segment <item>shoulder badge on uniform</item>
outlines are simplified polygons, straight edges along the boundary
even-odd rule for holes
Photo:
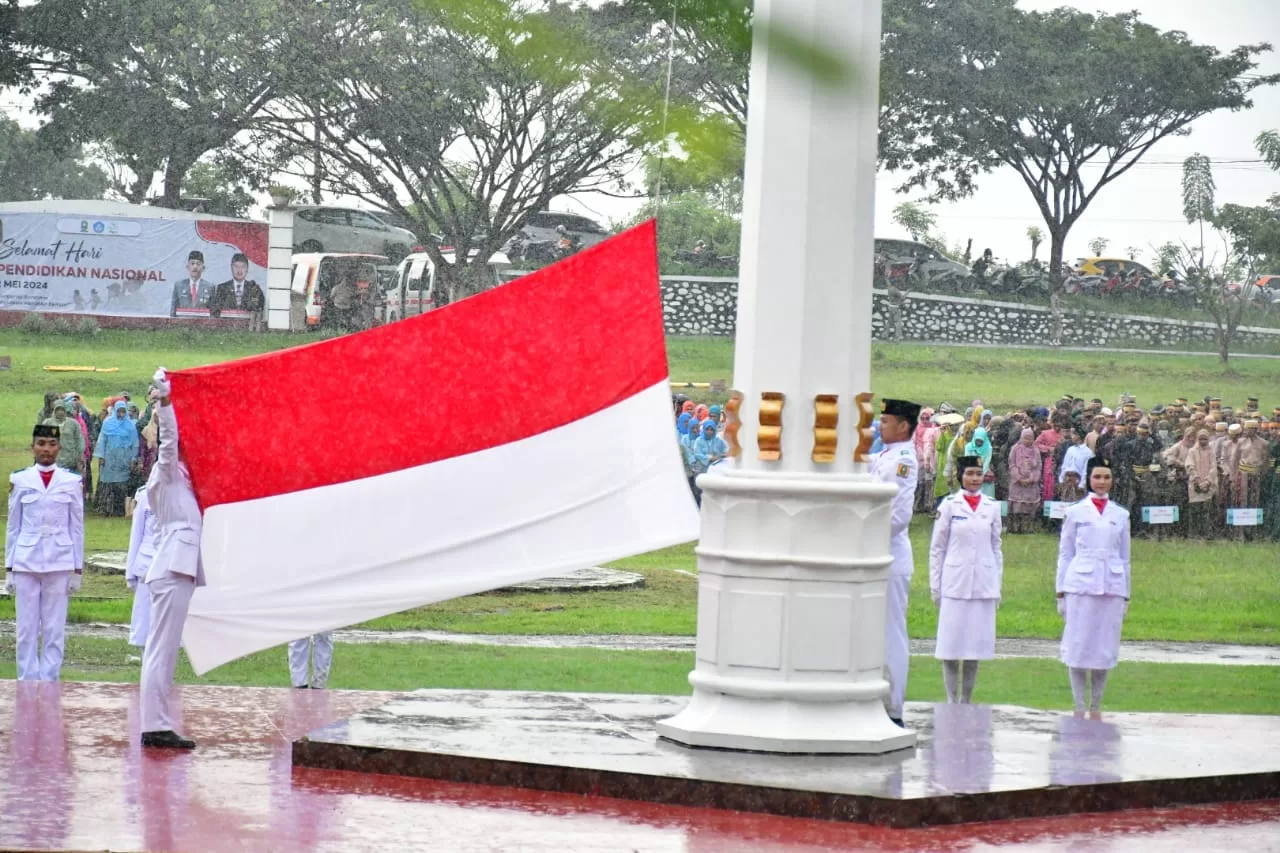
[[[909,476],[910,472],[910,466],[904,463],[898,465],[896,475],[899,478],[905,478]]]

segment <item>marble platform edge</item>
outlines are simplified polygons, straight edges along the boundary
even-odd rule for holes
[[[782,816],[905,828],[1146,808],[1275,799],[1280,798],[1280,771],[1173,779],[1123,781],[905,799],[773,787],[466,756],[322,742],[303,737],[291,745],[294,767],[410,777],[641,801],[667,805],[762,813]]]

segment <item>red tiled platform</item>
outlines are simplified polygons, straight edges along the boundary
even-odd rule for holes
[[[137,745],[137,686],[108,684],[18,684],[0,681],[0,850],[123,851],[378,851],[433,850],[466,853],[473,851],[700,853],[773,853],[951,851],[1175,853],[1228,850],[1239,853],[1277,849],[1280,844],[1280,801],[1003,822],[918,830],[897,830],[559,794],[290,767],[290,741],[319,726],[388,703],[392,694],[185,686],[186,730],[201,742],[195,753],[143,753]]]
[[[908,704],[906,722],[921,735],[919,747],[876,756],[763,754],[689,748],[657,738],[654,722],[677,713],[688,700],[670,696],[450,690],[421,690],[309,734],[294,744],[294,765],[517,787],[900,827],[913,827],[1147,807],[1280,798],[1280,717],[1113,713],[1105,723],[1074,718],[1070,715],[1012,706]]]

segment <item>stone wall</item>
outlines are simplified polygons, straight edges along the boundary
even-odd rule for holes
[[[930,294],[910,294],[902,301],[899,323],[886,291],[873,291],[873,339],[936,342],[1045,345],[1052,340],[1052,319],[1048,307]],[[1168,347],[1195,344],[1199,347],[1216,342],[1214,324],[1144,316],[1070,311],[1064,312],[1061,344],[1068,346],[1093,346]],[[732,335],[735,329],[737,280],[730,278],[668,276],[661,279],[666,333],[680,335]],[[1265,347],[1280,352],[1280,329],[1244,326],[1237,331],[1236,344]]]

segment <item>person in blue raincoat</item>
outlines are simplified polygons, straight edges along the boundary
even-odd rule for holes
[[[137,428],[128,416],[128,404],[122,400],[115,403],[112,413],[103,422],[93,456],[99,460],[97,506],[98,512],[108,516],[123,516],[125,512],[125,501],[132,463],[137,459],[139,451],[139,437]]]
[[[699,435],[694,441],[692,446],[693,454],[693,467],[698,474],[702,473],[708,470],[711,465],[725,458],[728,452],[727,442],[717,436],[717,425],[713,420],[707,419],[702,422],[699,428]]]

